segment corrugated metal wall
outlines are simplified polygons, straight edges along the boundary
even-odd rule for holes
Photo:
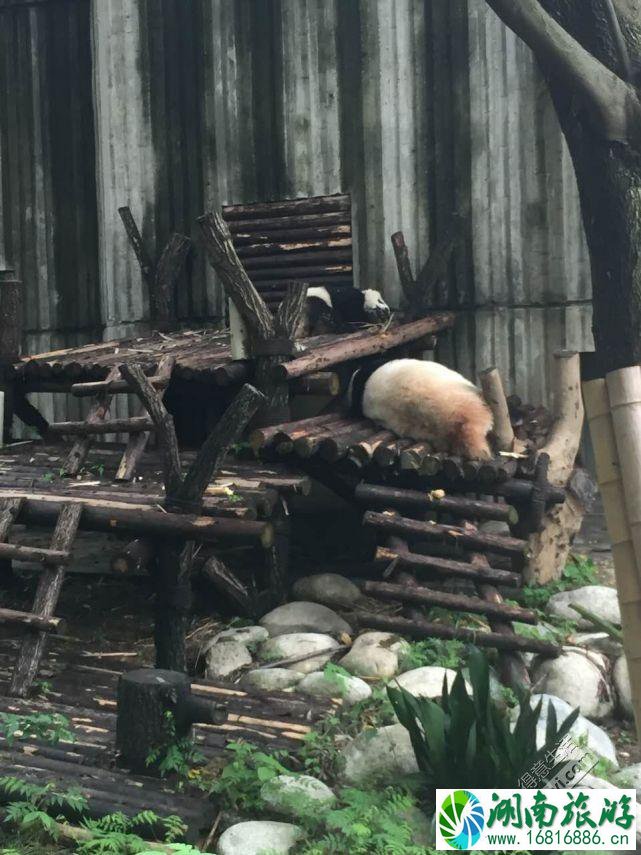
[[[89,36],[90,4],[82,0],[59,0],[55,4],[17,5],[5,0],[0,3],[0,172],[1,179],[0,218],[3,233],[0,243],[0,256],[16,269],[25,284],[24,314],[26,350],[37,352],[91,341],[102,335],[98,278],[98,247],[96,223],[94,143],[92,106],[91,54]],[[49,397],[42,402],[50,415],[60,418],[79,409],[61,397]]]
[[[197,236],[193,221],[203,210],[231,202],[350,191],[353,197],[357,268],[361,285],[383,289],[393,304],[400,292],[389,237],[397,229],[404,230],[416,267],[422,264],[453,210],[471,211],[466,239],[451,266],[448,303],[461,311],[461,321],[445,355],[469,374],[496,362],[511,387],[535,402],[547,398],[549,354],[559,346],[589,347],[590,279],[571,164],[543,83],[526,48],[501,25],[483,0],[38,0],[0,0],[0,168],[3,190],[0,211],[8,258],[19,268],[27,290],[29,347],[82,340],[99,332],[108,337],[144,330],[148,299],[116,210],[129,203],[153,254],[158,252],[173,229]],[[180,287],[180,316],[193,321],[222,314],[222,295],[204,261],[197,256]]]

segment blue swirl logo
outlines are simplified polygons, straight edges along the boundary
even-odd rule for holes
[[[472,848],[480,838],[485,824],[485,817],[483,808],[478,798],[468,790],[456,790],[447,796],[441,805],[438,816],[439,829],[443,838],[450,847],[459,850],[467,850]]]

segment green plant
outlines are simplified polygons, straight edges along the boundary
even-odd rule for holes
[[[519,715],[512,730],[509,714],[494,703],[490,695],[490,671],[487,657],[478,649],[472,647],[468,661],[472,697],[468,693],[463,675],[460,668],[449,692],[445,679],[441,704],[426,698],[417,698],[402,689],[387,688],[399,720],[409,731],[418,765],[429,788],[504,788],[517,786],[519,779],[550,752],[554,751],[578,717],[579,711],[575,710],[559,727],[552,703],[548,708],[545,746],[537,749],[537,725],[542,707],[541,701],[532,709],[529,694],[523,693],[519,699]]]
[[[341,666],[330,662],[325,665],[323,672],[326,679],[336,693],[336,697],[343,697],[346,693],[348,685],[348,680],[351,676],[348,671]]]
[[[178,737],[174,717],[172,711],[165,711],[164,716],[164,737],[162,743],[152,749],[146,759],[146,766],[155,766],[162,778],[174,773],[181,779],[186,779],[190,777],[194,766],[205,761],[204,755],[197,751],[192,739],[188,737]],[[179,786],[183,785],[181,780]]]
[[[404,665],[408,670],[426,666],[439,666],[447,668],[456,668],[460,662],[466,645],[459,640],[445,640],[433,638],[411,643],[407,647],[402,654]]]
[[[412,844],[412,829],[402,815],[416,806],[413,796],[391,787],[381,791],[367,791],[347,787],[338,793],[339,802],[337,806],[313,817],[308,816],[303,821],[307,826],[307,836],[296,851],[300,855],[378,855],[425,855],[426,848]]]
[[[76,855],[108,855],[136,855],[149,852],[149,845],[137,832],[142,832],[146,829],[150,836],[161,838],[172,851],[184,855],[194,855],[199,851],[190,846],[175,841],[186,832],[186,827],[178,816],[161,817],[151,811],[143,811],[130,818],[121,813],[110,814],[98,819],[82,818],[79,827],[70,826],[64,822],[62,814],[85,815],[89,808],[88,800],[77,790],[57,791],[52,783],[41,786],[22,781],[16,778],[5,776],[0,779],[0,789],[6,798],[13,799],[5,808],[4,822],[17,830],[21,840],[26,839],[28,848],[32,839],[38,848],[33,851],[42,851],[41,841],[73,840]],[[3,849],[4,855],[12,849]]]
[[[70,728],[70,722],[64,715],[57,713],[38,713],[24,714],[0,713],[0,733],[6,740],[8,745],[12,746],[17,739],[38,738],[55,745],[61,741],[72,742],[76,739]]]
[[[218,795],[223,806],[229,809],[251,811],[262,807],[260,791],[264,783],[281,774],[293,774],[280,762],[288,755],[283,750],[268,754],[248,743],[234,742],[227,745],[227,750],[233,752],[234,759],[224,767],[221,773],[211,786],[211,792]]]
[[[40,681],[35,681],[33,686],[39,696],[45,696],[52,692],[52,685],[49,681],[44,680]]]
[[[594,584],[597,577],[597,567],[591,559],[580,556],[572,556],[570,560],[564,569],[561,578],[545,585],[524,587],[522,592],[521,601],[527,608],[543,609],[546,605],[551,596],[562,591]]]

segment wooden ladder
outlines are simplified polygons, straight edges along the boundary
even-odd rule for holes
[[[65,475],[74,476],[78,474],[88,455],[95,436],[99,434],[112,433],[129,433],[129,438],[115,477],[115,481],[131,481],[151,435],[156,430],[153,422],[146,415],[124,419],[109,419],[108,416],[114,394],[134,392],[122,377],[119,367],[113,366],[104,381],[74,384],[71,392],[80,397],[93,396],[94,401],[85,420],[76,422],[63,422],[51,424],[48,429],[49,433],[59,435],[78,435],[62,467]],[[165,356],[160,359],[155,376],[148,379],[163,397],[169,383],[175,362],[175,357]]]
[[[5,500],[0,506],[0,560],[7,561],[14,559],[39,562],[44,566],[37,586],[32,612],[23,612],[0,608],[0,623],[23,626],[29,633],[24,640],[10,681],[9,695],[24,697],[36,676],[48,633],[52,631],[59,631],[63,622],[54,616],[65,574],[65,566],[69,562],[83,507],[79,501],[62,504],[49,548],[45,549],[7,543],[15,520],[21,511],[23,499],[18,497]]]

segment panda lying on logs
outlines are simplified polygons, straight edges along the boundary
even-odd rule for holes
[[[372,289],[360,290],[356,288],[327,285],[308,288],[305,313],[296,337],[302,337],[327,333],[348,331],[356,324],[375,324],[387,322],[391,316],[391,310],[379,292]]]
[[[359,369],[352,375],[348,396],[352,412],[371,419],[401,437],[429,441],[436,451],[474,459],[487,459],[492,456],[487,436],[493,425],[492,414],[476,386],[458,373],[440,364],[412,359],[397,359],[388,362]]]

